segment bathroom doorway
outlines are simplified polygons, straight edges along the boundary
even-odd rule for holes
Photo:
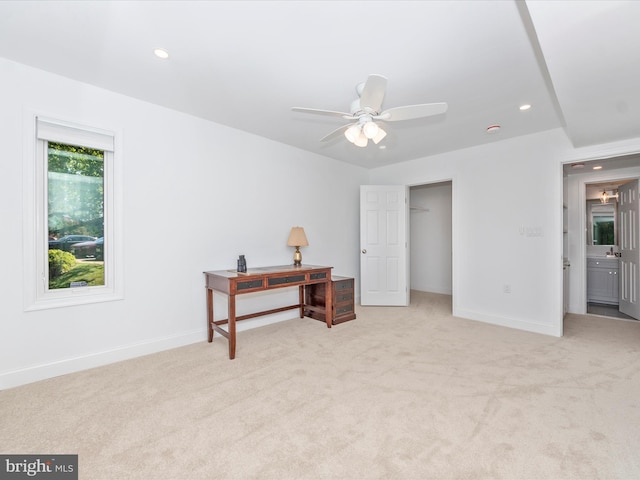
[[[565,313],[589,314],[628,319],[619,313],[620,277],[620,243],[618,199],[619,190],[625,184],[640,178],[640,153],[563,164],[563,223],[564,291]],[[640,283],[636,282],[635,288],[631,291],[636,298],[640,298]],[[640,202],[635,200],[636,209],[640,208]]]

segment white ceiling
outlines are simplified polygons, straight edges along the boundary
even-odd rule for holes
[[[2,57],[207,119],[329,157],[370,168],[563,126],[576,147],[640,136],[640,29],[635,25],[640,17],[640,2],[634,1],[430,1],[83,1],[0,1],[0,57]],[[373,72],[389,78],[383,108],[421,103],[448,102],[448,113],[436,117],[388,124],[388,135],[379,146],[357,147],[340,138],[322,144],[319,140],[347,120],[292,112],[293,106],[346,111],[356,97],[355,86]],[[156,46],[167,49],[171,58],[162,61],[151,53]],[[502,125],[499,133],[488,134],[485,129],[492,124]],[[533,105],[527,112],[518,110],[524,102]]]

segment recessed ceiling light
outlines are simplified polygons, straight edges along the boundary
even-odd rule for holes
[[[519,108],[522,112],[523,111],[527,110],[531,108],[531,105],[529,104],[524,104],[519,107]]]
[[[384,150],[387,148],[386,145],[383,145],[379,146],[379,149]]]
[[[602,166],[594,166],[593,169],[595,170],[599,170],[603,168]]]
[[[500,125],[491,125],[486,128],[486,132],[489,133],[495,133],[499,132],[500,128],[501,128]]]
[[[154,50],[154,54],[159,58],[164,59],[168,59],[169,55],[167,51],[161,48],[157,48],[155,49]]]

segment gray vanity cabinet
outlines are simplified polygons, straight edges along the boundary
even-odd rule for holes
[[[588,302],[616,305],[619,304],[619,258],[587,258],[587,298]]]

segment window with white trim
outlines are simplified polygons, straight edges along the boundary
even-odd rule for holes
[[[25,177],[25,273],[26,309],[40,309],[111,300],[122,298],[122,288],[120,278],[119,217],[116,213],[116,200],[115,135],[109,132],[36,116],[35,121],[35,145],[27,155],[31,155],[33,160],[29,162]]]

